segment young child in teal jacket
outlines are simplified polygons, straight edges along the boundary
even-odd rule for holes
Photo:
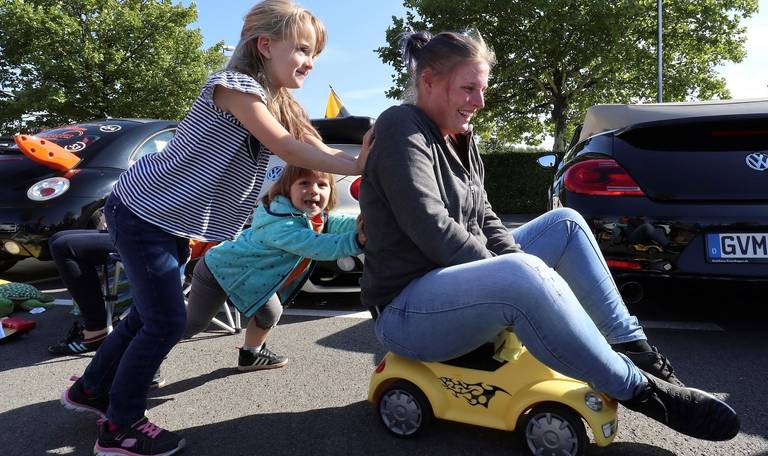
[[[238,369],[246,371],[282,367],[287,363],[287,358],[270,351],[265,344],[268,333],[280,318],[283,304],[288,304],[300,290],[310,271],[312,260],[331,260],[360,254],[365,241],[361,221],[351,216],[328,214],[338,203],[335,183],[331,174],[288,165],[263,201],[257,206],[252,225],[232,241],[226,241],[210,249],[195,266],[189,298],[186,337],[190,337],[206,328],[227,298],[250,320],[246,329],[245,342],[239,353]]]

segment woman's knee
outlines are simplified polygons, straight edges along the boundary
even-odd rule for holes
[[[587,223],[583,216],[578,212],[571,208],[567,208],[564,207],[551,210],[551,214],[556,217],[554,222],[569,221],[575,223],[584,228],[588,229]]]

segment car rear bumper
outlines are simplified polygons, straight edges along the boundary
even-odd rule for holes
[[[707,257],[706,236],[711,233],[768,233],[768,217],[764,205],[752,204],[708,204],[656,203],[643,198],[617,197],[585,197],[578,195],[568,195],[568,206],[580,212],[585,218],[596,236],[599,246],[616,277],[635,277],[650,276],[755,281],[768,279],[768,259],[753,259],[739,263],[717,262]]]
[[[71,229],[84,228],[88,226],[90,217],[95,209],[93,198],[62,197],[64,198],[52,200],[44,204],[30,204],[25,207],[0,208],[0,256],[4,259],[22,259],[30,257],[46,260],[50,258],[48,247],[48,240],[55,232]]]

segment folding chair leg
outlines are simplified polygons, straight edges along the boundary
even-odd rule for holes
[[[236,326],[227,302],[222,305],[222,311],[224,312],[226,319],[226,324],[217,318],[213,318],[211,322],[222,329],[232,334],[239,332],[240,328]],[[236,312],[239,317],[239,312],[236,311]]]

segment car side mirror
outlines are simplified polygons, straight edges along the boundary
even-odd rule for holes
[[[541,167],[546,169],[554,167],[556,165],[558,157],[554,154],[547,154],[549,155],[544,155],[538,158],[537,162]]]

